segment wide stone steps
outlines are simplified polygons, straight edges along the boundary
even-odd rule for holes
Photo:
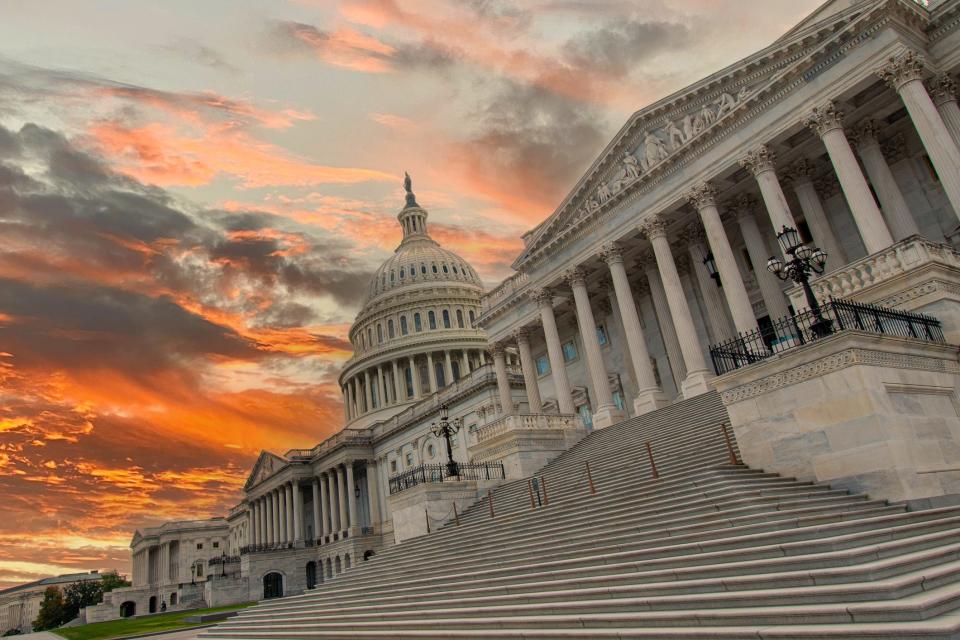
[[[732,464],[720,426],[727,418],[717,394],[708,394],[590,434],[535,475],[546,487],[548,503],[531,505],[528,480],[504,483],[493,491],[494,519],[484,497],[434,533],[391,547],[366,562],[302,595],[263,602],[201,635],[212,638],[741,638],[960,638],[960,506],[914,511],[865,497]],[[646,443],[650,443],[660,478],[653,478]],[[585,478],[588,460],[595,493]]]

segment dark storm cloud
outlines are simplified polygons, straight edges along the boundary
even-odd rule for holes
[[[562,48],[563,59],[573,67],[587,70],[596,69],[613,76],[626,77],[636,65],[666,51],[681,49],[691,44],[691,30],[686,24],[658,21],[651,22],[640,19],[627,19],[613,22],[599,29],[580,34],[570,39]]]

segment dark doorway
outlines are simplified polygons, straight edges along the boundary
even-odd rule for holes
[[[148,608],[149,613],[155,613],[157,610],[157,600],[156,596],[150,596]]]
[[[263,578],[263,595],[264,599],[280,597],[283,595],[283,578],[281,574],[276,572],[266,574]]]
[[[311,561],[306,564],[306,588],[311,589],[315,588],[317,583],[317,569],[316,562]]]
[[[178,598],[178,593],[174,592],[170,594],[170,602],[171,606],[173,606],[177,604]]]
[[[136,612],[136,603],[132,601],[124,601],[120,606],[120,617],[125,618],[134,616]]]

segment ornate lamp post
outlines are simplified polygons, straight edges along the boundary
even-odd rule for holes
[[[703,258],[703,263],[707,269],[709,275],[716,283],[717,287],[721,287],[720,275],[716,265],[715,259],[711,251]]]
[[[810,246],[802,242],[799,232],[795,228],[784,226],[777,235],[778,241],[785,256],[790,256],[785,265],[778,257],[772,256],[767,263],[767,269],[782,280],[790,279],[802,286],[807,303],[816,320],[810,327],[817,337],[823,337],[832,333],[832,321],[823,317],[820,306],[809,283],[811,273],[823,274],[827,255],[822,249]]]
[[[448,476],[460,476],[458,464],[453,458],[451,437],[457,434],[462,425],[462,418],[449,419],[449,411],[446,405],[443,403],[440,407],[440,421],[432,423],[432,432],[437,437],[444,437],[448,456],[447,469]]]

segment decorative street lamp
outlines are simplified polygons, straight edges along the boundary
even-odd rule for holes
[[[443,403],[440,407],[440,421],[432,423],[432,432],[437,437],[444,437],[448,456],[447,469],[448,476],[460,476],[458,463],[454,460],[452,450],[451,436],[456,435],[462,426],[462,418],[456,418],[450,421],[448,407]]]
[[[782,280],[790,279],[802,286],[807,303],[814,315],[816,321],[810,326],[816,337],[823,337],[832,333],[832,321],[824,317],[809,282],[811,273],[823,274],[827,256],[823,249],[812,247],[802,241],[796,228],[784,226],[777,236],[778,242],[784,254],[790,258],[785,264],[775,256],[771,256],[767,263],[768,270]]]
[[[719,273],[711,250],[703,259],[703,263],[706,267],[710,277],[715,281],[717,288],[722,286]]]

